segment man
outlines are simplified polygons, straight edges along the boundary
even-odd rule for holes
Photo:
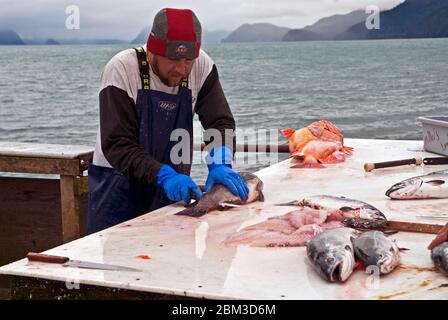
[[[170,141],[172,130],[180,129],[188,133],[192,146],[193,112],[197,113],[204,129],[217,129],[221,135],[221,144],[213,140],[214,145],[207,157],[208,173],[205,192],[216,183],[224,184],[232,193],[247,200],[248,189],[242,177],[230,167],[233,156],[235,122],[219,81],[217,69],[212,60],[201,49],[201,26],[193,11],[167,8],[162,10],[155,16],[152,29],[145,48],[130,49],[120,52],[109,61],[102,74],[100,95],[100,125],[93,160],[89,165],[89,199],[88,232],[92,233],[133,218],[176,201],[190,202],[192,193],[198,200],[202,194],[196,183],[189,177],[191,166],[191,151],[187,162],[176,163],[169,155],[176,142]]]

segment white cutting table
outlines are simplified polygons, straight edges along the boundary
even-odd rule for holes
[[[380,278],[357,271],[343,284],[331,284],[322,280],[308,264],[304,247],[286,248],[254,248],[246,246],[230,247],[223,245],[222,241],[231,233],[272,216],[283,214],[293,209],[273,205],[315,194],[340,195],[368,202],[382,211],[390,219],[431,223],[443,225],[448,219],[448,199],[403,201],[390,200],[383,194],[391,185],[406,178],[448,168],[448,166],[411,166],[383,169],[367,173],[363,169],[364,161],[375,162],[436,155],[422,152],[422,141],[403,141],[346,139],[346,145],[354,147],[354,155],[344,163],[329,165],[324,169],[289,169],[290,159],[261,170],[257,174],[264,182],[265,201],[222,212],[216,211],[199,218],[172,215],[183,208],[181,204],[175,204],[144,215],[138,218],[50,250],[45,253],[68,256],[72,259],[113,264],[137,268],[140,272],[85,270],[40,263],[31,263],[24,259],[0,268],[0,273],[18,281],[22,288],[12,287],[16,293],[26,287],[26,279],[42,280],[46,283],[65,283],[70,293],[84,286],[109,289],[118,294],[124,292],[185,296],[193,298],[254,299],[448,299],[448,278],[435,270],[426,247],[435,235],[400,232],[394,236],[400,247],[410,249],[402,253],[402,264],[391,274]],[[425,215],[443,217],[439,219],[420,217]],[[150,259],[139,257],[147,255]]]

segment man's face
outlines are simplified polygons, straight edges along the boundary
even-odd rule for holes
[[[196,59],[172,59],[165,57],[151,54],[148,55],[148,59],[154,72],[155,72],[164,84],[168,86],[173,87],[180,85],[181,80],[189,75]]]

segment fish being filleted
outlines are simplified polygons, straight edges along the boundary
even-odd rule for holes
[[[385,235],[383,232],[377,231],[369,231],[362,234],[353,240],[354,250],[356,258],[362,262],[366,267],[368,271],[373,271],[368,268],[377,267],[378,269],[378,274],[387,274],[393,271],[400,262],[400,250],[396,243]]]
[[[357,236],[358,232],[350,228],[337,228],[325,231],[310,240],[306,248],[307,255],[313,267],[323,279],[332,282],[343,282],[349,278],[356,266],[353,243],[353,239]]]
[[[407,179],[395,184],[386,191],[386,195],[392,199],[406,200],[407,199],[419,199],[442,198],[448,198],[448,170],[444,170],[431,173],[426,175],[418,176]]]
[[[387,224],[387,219],[381,211],[369,204],[358,200],[341,197],[326,195],[316,195],[314,196],[307,197],[299,201],[295,201],[279,205],[295,205],[303,207],[308,207],[328,211],[328,216],[327,221],[337,220],[338,221],[342,221],[345,226],[360,229],[379,229],[384,228]]]
[[[431,250],[431,258],[436,267],[442,272],[448,275],[448,241],[447,241],[435,247]]]
[[[230,208],[234,205],[242,205],[257,201],[264,201],[263,188],[263,182],[254,174],[247,172],[240,172],[241,175],[245,181],[249,190],[248,199],[244,201],[239,197],[234,195],[224,186],[220,184],[215,184],[208,192],[203,194],[202,198],[180,212],[176,213],[176,215],[185,215],[195,217],[199,217],[206,214],[211,211],[216,210],[222,210]]]

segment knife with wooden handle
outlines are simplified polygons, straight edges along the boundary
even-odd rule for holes
[[[414,158],[392,161],[373,163],[365,163],[364,166],[364,171],[369,172],[375,169],[394,167],[398,166],[411,165],[420,165],[424,162],[423,161],[421,157],[416,157]]]
[[[115,271],[142,271],[137,269],[121,266],[101,263],[97,263],[84,261],[72,260],[68,257],[60,256],[49,255],[31,252],[27,253],[27,260],[34,262],[38,262],[54,264],[59,264],[65,267],[72,267],[88,269],[104,270]]]
[[[364,169],[367,173],[375,169],[386,168],[407,165],[422,165],[420,164],[429,165],[448,165],[448,157],[427,157],[423,159],[420,157],[416,157],[414,158],[384,162],[374,163],[364,163]]]

